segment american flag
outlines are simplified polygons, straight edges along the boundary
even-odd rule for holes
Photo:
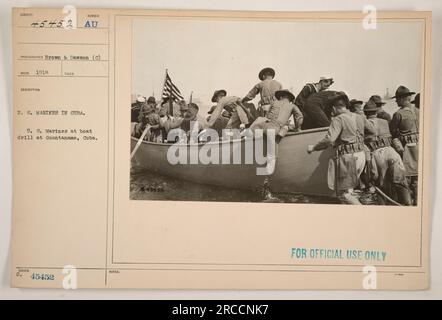
[[[184,100],[184,99],[180,91],[173,83],[167,71],[166,72],[166,76],[163,89],[162,96],[163,101],[169,99],[167,98],[171,97],[173,101],[177,101]]]

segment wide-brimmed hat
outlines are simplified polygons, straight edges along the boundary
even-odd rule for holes
[[[212,102],[216,102],[216,98],[217,98],[219,94],[223,94],[225,97],[227,94],[226,90],[222,89],[219,90],[216,90],[213,95],[211,100]]]
[[[275,96],[278,100],[283,97],[285,96],[288,97],[291,102],[295,99],[295,97],[289,90],[285,89],[283,90],[279,90],[275,92]]]
[[[411,101],[412,104],[416,104],[415,105],[418,109],[420,105],[420,93],[417,93],[419,94],[415,94],[417,95],[415,96],[413,101]]]
[[[147,99],[147,103],[152,103],[156,104],[156,102],[155,97],[151,96]]]
[[[345,92],[341,91],[337,91],[339,92],[336,92],[332,95],[329,97],[329,101],[332,105],[335,101],[342,99],[346,102],[347,109],[350,105],[350,102],[348,96]]]
[[[273,68],[267,67],[263,69],[259,72],[259,76],[258,74],[260,80],[264,80],[264,76],[267,74],[269,74],[273,77],[275,77],[275,70]]]
[[[360,104],[363,104],[363,101],[356,99],[352,99],[349,101],[350,105]]]
[[[369,112],[378,111],[380,108],[374,100],[369,100],[364,106],[363,111],[365,112]]]
[[[396,98],[398,98],[408,96],[415,94],[415,92],[411,92],[407,87],[401,85],[401,86],[398,87],[395,94],[391,99]]]
[[[373,95],[368,99],[371,101],[372,101],[378,105],[384,105],[387,103],[381,100],[383,99],[378,95]]]

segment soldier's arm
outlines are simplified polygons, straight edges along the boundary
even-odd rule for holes
[[[397,138],[399,135],[399,126],[402,118],[400,114],[401,113],[395,112],[397,113],[394,113],[392,120],[391,120],[389,125],[392,138]]]
[[[389,122],[390,122],[392,118],[391,118],[390,114],[385,111],[383,111],[377,115],[380,118],[388,121]]]
[[[201,128],[201,130],[207,129],[208,128],[208,124],[206,119],[201,116],[198,116],[197,119],[198,123]]]
[[[340,119],[335,117],[336,118],[333,118],[326,136],[313,147],[313,150],[317,151],[325,149],[332,145],[338,138],[342,130],[342,123]]]
[[[302,125],[303,121],[304,118],[302,113],[299,108],[295,105],[293,105],[292,113],[295,124],[297,129],[300,129]]]
[[[219,100],[216,107],[211,116],[208,122],[208,127],[212,127],[216,121],[220,116],[221,115],[224,108],[226,106],[232,103],[237,102],[241,100],[239,97],[233,96],[227,96],[229,97],[224,97]]]
[[[221,99],[217,104],[216,108],[214,110],[211,115],[209,120],[207,124],[209,126],[207,127],[212,127],[221,114],[223,110],[224,102],[223,104]]]
[[[242,100],[244,102],[246,102],[254,99],[256,96],[261,90],[261,83],[259,83],[253,87],[249,92]]]
[[[372,134],[376,134],[376,131],[374,125],[369,121],[368,120],[368,119],[364,117],[364,129],[365,133]]]
[[[180,127],[181,124],[183,120],[183,118],[178,118],[180,119],[170,119],[165,123],[164,127],[165,127],[167,131]]]

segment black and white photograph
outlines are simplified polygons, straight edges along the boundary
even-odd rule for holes
[[[75,1],[65,7],[8,7],[4,30],[10,30],[5,64],[10,122],[10,154],[4,153],[11,166],[9,192],[5,202],[3,233],[3,296],[36,297],[50,291],[55,298],[84,298],[80,291],[121,298],[123,293],[144,299],[171,298],[176,301],[164,314],[175,316],[265,315],[262,299],[381,299],[440,296],[441,251],[438,180],[440,101],[441,6],[400,0],[401,4],[377,1],[369,4],[339,0],[311,2],[247,2],[162,3],[118,4],[90,8]],[[207,307],[189,302],[196,298],[225,300]],[[274,318],[274,310],[269,303],[268,315]]]
[[[347,20],[342,21],[281,19],[267,21],[240,19],[168,19],[134,19],[132,26],[132,64],[130,178],[130,200],[216,201],[221,202],[254,202],[414,206],[418,204],[419,161],[419,115],[423,82],[423,24],[407,21],[402,22]]]

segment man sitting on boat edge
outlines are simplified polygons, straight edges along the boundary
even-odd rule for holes
[[[293,131],[299,131],[301,127],[303,119],[303,115],[297,106],[293,103],[295,96],[288,90],[279,90],[275,92],[275,97],[277,100],[272,102],[268,111],[265,117],[258,117],[247,130],[247,133],[257,136],[262,135],[267,135],[267,144],[266,166],[264,170],[260,170],[266,177],[263,182],[263,193],[267,201],[273,201],[278,200],[272,195],[271,191],[270,180],[268,176],[274,173],[278,151],[278,145],[281,140],[286,135],[289,128],[289,120],[292,115],[294,120]]]
[[[289,129],[289,119],[293,114],[294,124],[291,129],[294,131],[299,131],[303,121],[303,115],[297,106],[293,103],[295,96],[288,90],[277,90],[275,94],[276,101],[272,102],[268,111],[266,117],[260,117],[255,120],[250,127],[251,132],[257,129],[262,129],[265,131],[271,129],[275,130],[277,135],[282,138],[286,134]]]
[[[253,117],[250,113],[244,106],[241,101],[241,98],[234,96],[227,96],[226,90],[222,89],[220,90],[216,90],[213,95],[211,101],[217,103],[215,109],[214,109],[208,122],[208,127],[212,128],[217,120],[221,115],[224,109],[230,112],[231,116],[226,126],[226,129],[244,129],[249,126],[250,122],[253,121]]]

